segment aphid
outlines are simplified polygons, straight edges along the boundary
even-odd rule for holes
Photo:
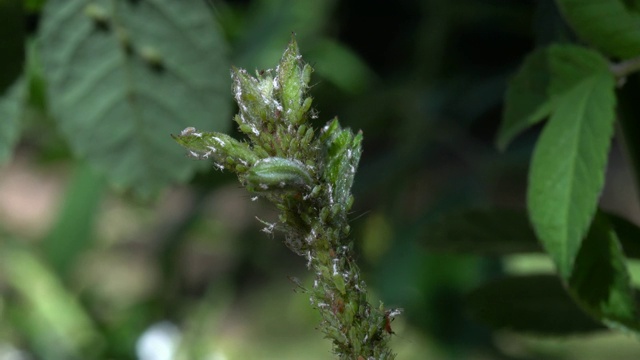
[[[402,310],[403,309],[397,308],[396,309],[392,309],[385,311],[385,316],[384,314],[385,319],[384,330],[389,334],[396,334],[392,330],[391,326],[391,322],[395,319],[395,317],[401,314]]]
[[[192,127],[188,127],[181,131],[180,136],[187,136],[195,133],[196,132],[196,128]]]
[[[302,81],[307,85],[309,84],[311,76],[312,71],[313,73],[313,69],[309,64],[305,64],[302,71]]]
[[[393,319],[389,317],[389,311],[388,311],[386,312],[385,313],[385,322],[384,327],[385,331],[389,334],[396,334],[394,333],[391,327],[391,322]]]
[[[307,112],[310,108],[312,104],[313,99],[310,97],[306,97],[302,105],[300,110],[301,114]]]
[[[297,192],[302,191],[310,187],[312,181],[311,177],[304,164],[297,160],[275,157],[263,159],[256,162],[247,172],[245,176],[246,186],[249,191],[256,192]]]
[[[334,314],[338,314],[338,313],[342,314],[344,312],[345,306],[344,300],[340,298],[336,298],[332,303],[332,311]]]

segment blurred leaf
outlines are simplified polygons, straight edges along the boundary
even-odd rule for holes
[[[0,244],[0,272],[7,283],[25,302],[32,332],[28,334],[29,340],[37,345],[40,358],[53,359],[82,359],[94,357],[100,350],[100,338],[90,319],[78,302],[62,286],[52,271],[45,266],[29,249],[4,239]]]
[[[120,187],[133,187],[137,194],[151,195],[173,181],[185,181],[199,166],[196,162],[185,160],[183,151],[168,136],[188,126],[211,130],[224,130],[229,123],[229,68],[225,54],[225,45],[205,3],[201,1],[98,1],[89,3],[79,0],[49,0],[44,8],[40,36],[40,52],[49,88],[48,94],[51,111],[74,151],[104,173],[113,184]]]
[[[605,216],[597,215],[594,219],[590,230],[583,242],[579,253],[576,259],[574,268],[569,281],[570,290],[577,302],[583,306],[585,310],[610,327],[636,331],[640,330],[640,324],[636,307],[635,298],[624,256],[616,235]]]
[[[314,47],[310,50],[309,58],[315,59],[314,69],[323,77],[331,82],[346,93],[355,94],[363,91],[368,88],[370,84],[374,79],[375,75],[369,67],[352,51],[342,44],[332,40],[325,39],[316,43]]]
[[[473,316],[497,329],[503,329],[543,335],[569,335],[606,329],[590,318],[576,305],[565,291],[561,282],[555,275],[530,275],[528,276],[509,277],[488,283],[469,294],[467,299],[470,310]]]
[[[640,13],[638,9],[638,1],[634,0],[556,0],[563,15],[580,37],[609,55],[625,59],[640,55]]]
[[[248,3],[249,7],[244,23],[245,27],[244,33],[239,35],[234,57],[234,64],[239,67],[250,69],[256,68],[263,69],[270,67],[274,63],[278,63],[282,54],[281,49],[286,44],[284,40],[290,38],[293,31],[296,35],[297,41],[301,44],[310,44],[304,47],[312,47],[325,26],[333,20],[332,15],[337,0],[298,1],[284,0],[256,0]]]
[[[46,0],[23,0],[25,9],[30,12],[40,12],[44,6],[46,2]]]
[[[22,0],[4,0],[0,2],[0,39],[2,39],[2,55],[0,58],[0,84],[0,93],[7,91],[5,90],[18,79],[22,70],[25,57],[25,46],[26,30],[25,17]]]
[[[524,210],[488,209],[486,210],[466,210],[441,216],[434,222],[427,225],[424,229],[424,245],[430,251],[437,251],[459,253],[468,253],[482,255],[507,255],[517,253],[525,253],[538,252],[542,250]],[[627,257],[640,259],[640,227],[617,215],[607,212],[600,212],[609,219],[617,235]]]
[[[47,93],[46,95],[47,88],[43,72],[42,63],[36,42],[37,41],[29,41],[27,48],[27,59],[25,69],[25,73],[27,77],[29,86],[28,95],[29,93],[28,103],[31,108],[42,113],[46,113],[47,109]]]
[[[11,159],[15,145],[19,138],[20,124],[25,103],[26,91],[24,78],[19,78],[7,91],[0,100],[0,166]]]
[[[575,36],[573,32],[562,16],[554,0],[540,0],[535,2],[536,6],[533,25],[533,33],[534,33],[537,45],[547,45],[558,42],[565,43],[575,43]]]
[[[554,75],[550,91],[554,104],[553,112],[536,145],[530,168],[527,200],[530,218],[537,235],[554,261],[562,277],[566,279],[571,273],[574,261],[597,206],[597,202],[604,180],[604,172],[613,129],[615,99],[614,94],[615,79],[609,71],[607,61],[596,52],[575,46],[555,46],[550,49],[549,59]]]
[[[547,117],[553,112],[558,104],[557,99],[584,80],[584,75],[594,73],[604,74],[604,65],[608,67],[606,60],[596,53],[581,47],[570,45],[553,45],[543,49],[538,49],[527,56],[518,72],[509,83],[505,97],[505,105],[503,117],[497,136],[497,144],[499,149],[504,150],[507,146],[518,134]]]
[[[203,359],[220,345],[211,341],[211,337],[218,335],[224,331],[223,322],[225,309],[226,311],[234,304],[228,284],[218,282],[210,285],[210,286],[203,295],[201,300],[189,307],[183,326],[184,332],[181,340],[176,359]]]
[[[94,221],[102,196],[104,188],[104,183],[102,178],[86,165],[80,165],[68,186],[67,191],[62,209],[58,212],[58,219],[52,230],[42,242],[44,253],[50,265],[60,274],[63,279],[67,277],[74,266],[78,257],[84,250],[92,245],[92,232]]]
[[[471,253],[485,255],[503,255],[528,252],[540,252],[541,248],[524,212],[515,210],[495,209],[491,210],[470,210],[451,214],[440,217],[437,221],[426,226],[424,230],[424,243],[429,251],[443,251],[461,253]]]
[[[509,83],[505,97],[505,104],[503,118],[498,132],[497,143],[499,149],[504,150],[510,141],[522,131],[547,117],[552,109],[548,93],[551,69],[548,60],[548,49],[539,49],[528,55],[518,72]]]

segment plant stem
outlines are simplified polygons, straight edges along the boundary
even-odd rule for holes
[[[640,56],[635,58],[629,59],[618,63],[614,63],[610,65],[610,71],[614,74],[616,78],[621,79],[626,77],[631,74],[640,70]]]
[[[333,342],[333,350],[339,359],[360,360],[386,360],[396,358],[387,345],[391,332],[390,321],[401,313],[399,309],[385,309],[382,304],[374,308],[368,301],[365,284],[354,260],[352,243],[349,239],[348,213],[353,203],[351,188],[361,153],[362,134],[341,127],[337,119],[331,121],[318,132],[311,125],[309,119],[316,116],[311,106],[312,98],[306,96],[312,68],[302,62],[295,39],[292,39],[276,69],[258,72],[254,78],[241,69],[232,69],[233,89],[240,111],[235,118],[240,130],[248,137],[249,143],[242,142],[220,133],[202,133],[193,128],[188,128],[175,138],[178,143],[187,148],[193,157],[213,160],[217,169],[227,169],[237,174],[241,183],[250,191],[274,203],[280,211],[279,223],[262,222],[267,226],[262,230],[270,234],[275,230],[284,233],[286,245],[295,253],[306,258],[309,269],[315,273],[314,285],[308,290],[312,306],[320,312],[322,319],[319,329]]]

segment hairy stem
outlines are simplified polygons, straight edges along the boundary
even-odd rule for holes
[[[314,285],[308,290],[312,306],[319,311],[323,319],[319,328],[333,343],[334,353],[341,359],[366,360],[382,360],[396,358],[387,345],[391,332],[390,321],[401,312],[397,309],[385,309],[382,304],[374,307],[368,302],[366,288],[354,259],[347,215],[353,203],[351,188],[361,153],[362,134],[341,127],[336,118],[318,131],[312,127],[309,120],[316,117],[316,112],[311,108],[312,98],[305,95],[313,68],[302,62],[296,42],[292,39],[276,69],[259,71],[254,78],[242,69],[232,69],[233,91],[240,110],[235,119],[241,132],[247,136],[248,142],[239,141],[227,135],[213,132],[199,132],[193,128],[187,128],[174,138],[196,158],[213,160],[216,168],[234,172],[247,190],[274,203],[280,211],[279,221],[275,223],[263,222],[267,233],[278,231],[283,233],[287,247],[297,254],[306,258],[309,269],[315,273]]]

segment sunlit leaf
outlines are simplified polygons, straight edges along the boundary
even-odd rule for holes
[[[505,98],[505,107],[502,121],[497,136],[497,145],[502,151],[520,133],[535,124],[548,117],[552,112],[557,104],[554,100],[573,88],[583,80],[583,76],[592,72],[605,73],[604,59],[596,53],[581,47],[569,45],[553,45],[546,48],[536,50],[528,55],[518,72],[509,83]]]
[[[553,112],[536,145],[529,173],[528,208],[532,223],[537,235],[556,264],[559,272],[565,279],[569,276],[582,240],[588,229],[595,211],[604,180],[604,171],[613,129],[615,99],[614,92],[615,80],[609,72],[606,60],[593,51],[573,46],[554,47],[550,57],[551,65],[554,69],[554,76],[551,88]]]
[[[187,179],[198,166],[197,162],[185,161],[183,152],[168,136],[190,126],[211,130],[222,130],[229,124],[228,69],[224,41],[205,2],[195,0],[115,1],[49,0],[44,8],[40,34],[41,55],[49,90],[50,109],[74,151],[103,173],[118,187],[132,188],[141,195],[151,195],[170,183]]]

